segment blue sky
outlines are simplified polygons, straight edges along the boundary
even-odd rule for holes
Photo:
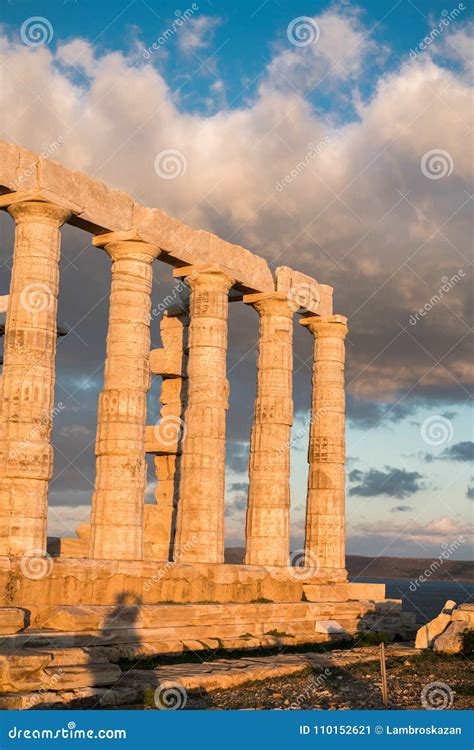
[[[468,4],[401,0],[370,2],[221,2],[175,3],[26,0],[3,6],[1,138],[37,151],[50,148],[54,158],[127,191],[146,205],[158,206],[193,225],[209,229],[266,257],[271,266],[287,264],[335,286],[335,311],[349,316],[348,363],[348,549],[358,554],[434,555],[467,531],[472,519],[472,469],[459,445],[472,444],[472,416],[469,408],[472,350],[468,337],[471,281],[470,275],[472,110],[468,58],[473,17]],[[93,479],[92,449],[97,395],[100,388],[107,307],[107,261],[90,248],[88,236],[69,228],[65,230],[62,317],[74,331],[59,347],[58,397],[74,394],[55,427],[59,454],[51,494],[52,533],[69,533],[87,517]],[[229,420],[227,543],[241,544],[244,524],[246,454],[252,414],[257,326],[250,310],[231,310],[229,366],[232,393]],[[311,350],[306,331],[295,330],[296,436],[308,420]],[[293,546],[301,546],[306,476],[305,437],[296,439],[293,451]],[[154,167],[156,155],[169,147],[180,152],[187,170],[175,180],[160,180]],[[46,44],[26,45],[21,30],[32,16],[46,19],[51,32]],[[288,35],[293,21],[308,17],[319,37],[310,45],[295,46]],[[329,143],[282,192],[275,187],[308,153],[308,143],[324,143]],[[433,151],[440,152],[447,175],[425,175],[422,160]],[[159,302],[173,282],[157,271],[153,293]],[[149,420],[157,419],[159,383],[154,383],[149,398]],[[1,216],[2,246],[12,247],[9,217]],[[435,28],[442,29],[424,51],[419,44]],[[430,310],[413,324],[410,318],[428,302]],[[8,291],[8,262],[4,265],[1,293]],[[439,289],[461,269],[463,273],[444,293]],[[152,322],[152,340],[159,346],[158,321]],[[454,556],[471,557],[468,542]],[[426,436],[432,424],[442,435]],[[178,28],[176,18],[188,16]]]

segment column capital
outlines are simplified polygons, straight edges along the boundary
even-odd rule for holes
[[[270,315],[277,315],[292,318],[295,311],[291,303],[287,292],[276,291],[265,293],[256,293],[244,295],[243,300],[244,303],[252,306],[261,316]]]
[[[112,259],[114,261],[122,259],[138,260],[151,263],[161,254],[161,249],[157,246],[143,239],[140,233],[136,229],[125,231],[111,232],[98,235],[94,237],[92,242],[93,246],[103,248]]]
[[[192,264],[194,265],[184,266],[173,271],[173,277],[178,278],[185,277],[185,282],[190,288],[203,282],[210,283],[215,282],[214,286],[221,286],[222,289],[228,291],[235,283],[235,279],[225,268],[215,264]]]
[[[303,318],[299,321],[300,325],[307,327],[316,338],[339,338],[344,339],[348,332],[347,317],[337,314],[326,316],[312,316]]]
[[[16,223],[42,223],[55,225],[59,227],[69,220],[72,215],[81,213],[83,209],[78,205],[42,191],[17,191],[0,196],[0,209],[5,209],[14,219]]]

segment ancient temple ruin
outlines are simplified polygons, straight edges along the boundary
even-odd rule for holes
[[[55,648],[63,654],[67,638],[69,653],[104,648],[104,623],[111,664],[120,654],[178,652],[186,648],[254,648],[261,644],[317,642],[372,627],[402,633],[413,625],[412,618],[401,613],[400,601],[385,600],[384,585],[348,583],[345,565],[344,466],[345,459],[344,340],[347,333],[347,318],[333,312],[331,287],[283,265],[272,272],[265,260],[208,232],[194,229],[156,209],[144,207],[122,192],[19,147],[0,142],[0,207],[9,212],[16,228],[9,297],[4,298],[4,357],[1,381],[0,502],[0,632],[10,657],[4,680],[11,705],[23,705],[18,695],[40,689],[33,683],[15,687],[15,658],[26,645],[52,654],[45,671],[55,664]],[[61,540],[60,555],[52,558],[47,551],[48,486],[53,470],[52,422],[54,415],[55,358],[58,331],[57,308],[61,228],[66,222],[93,234],[93,245],[104,249],[110,259],[110,306],[103,388],[97,411],[96,470],[90,522],[79,528],[77,538]],[[224,497],[226,422],[229,388],[226,372],[228,301],[252,306],[259,329],[257,392],[251,429],[245,561],[243,565],[224,564]],[[308,330],[308,346],[314,350],[304,553],[300,565],[294,567],[290,552],[290,436],[292,421],[293,326],[295,319]],[[167,307],[161,321],[162,348],[150,351],[150,300],[153,264],[160,265],[189,289],[189,300]],[[162,375],[160,424],[146,425],[146,400],[152,374]],[[146,453],[154,454],[157,482],[156,505],[145,505]],[[69,689],[67,670],[53,690]],[[133,639],[127,618],[134,611]],[[36,294],[45,303],[29,304]],[[84,687],[98,684],[84,678]]]

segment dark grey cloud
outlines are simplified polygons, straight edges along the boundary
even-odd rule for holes
[[[357,469],[353,470],[349,473],[349,481],[356,484],[350,488],[349,493],[352,496],[371,497],[382,496],[394,497],[400,499],[408,497],[425,488],[424,477],[419,473],[415,471],[412,472],[397,468],[386,466],[384,472],[373,468],[365,472]]]
[[[226,502],[225,511],[225,516],[233,516],[235,515],[242,516],[242,512],[247,508],[247,497],[246,493],[240,493],[230,501]]]
[[[229,489],[232,492],[243,492],[247,490],[248,484],[249,483],[243,482],[234,482],[230,484]]]
[[[466,498],[474,500],[474,476],[473,476],[470,481],[469,485],[467,486],[466,493]]]
[[[409,511],[413,509],[412,506],[404,505],[399,505],[394,507],[390,510],[393,512],[405,512]]]
[[[474,441],[462,441],[446,448],[440,455],[439,458],[443,460],[459,462],[474,462]]]
[[[415,410],[416,406],[414,403],[404,403],[398,404],[378,402],[374,400],[356,399],[349,392],[346,399],[346,410],[347,418],[357,427],[365,429],[369,429],[375,427],[388,427],[402,421]]]

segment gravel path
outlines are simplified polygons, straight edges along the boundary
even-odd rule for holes
[[[335,653],[335,663],[328,666],[315,664],[311,674],[272,679],[227,690],[216,690],[211,693],[199,692],[189,694],[185,710],[202,709],[220,710],[227,709],[383,709],[378,647],[347,653],[340,660]],[[420,653],[413,651],[413,655],[391,656],[387,657],[387,667],[389,702],[388,709],[411,709],[438,708],[467,709],[474,708],[474,685],[472,681],[472,662],[466,655],[442,656],[427,652]]]

